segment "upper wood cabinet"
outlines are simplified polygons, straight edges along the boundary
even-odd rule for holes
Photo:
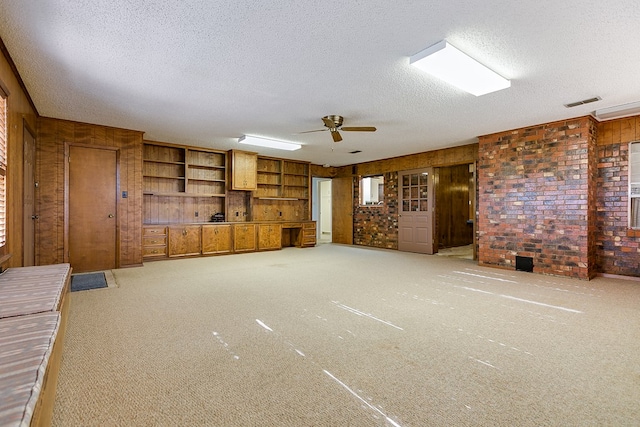
[[[231,190],[247,190],[252,191],[257,189],[257,153],[237,150],[230,150],[231,160]]]
[[[144,145],[143,158],[143,183],[145,195],[166,196],[216,197],[225,197],[226,185],[226,152],[154,143],[147,141]]]

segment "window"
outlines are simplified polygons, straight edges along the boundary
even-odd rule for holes
[[[7,171],[6,160],[7,130],[7,97],[8,93],[4,90],[2,85],[0,85],[0,248],[6,244],[6,169]]]
[[[384,177],[382,175],[378,176],[364,177],[360,179],[360,205],[369,206],[382,206],[384,202]]]
[[[629,143],[629,228],[640,229],[640,141],[638,141]]]

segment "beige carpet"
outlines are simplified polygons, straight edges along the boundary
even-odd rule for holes
[[[638,426],[640,410],[640,282],[600,278],[589,282],[481,267],[469,260],[329,244],[312,248],[150,263],[142,267],[114,271],[117,287],[71,294],[72,303],[54,413],[54,426],[575,426]]]
[[[469,259],[469,260],[473,259],[473,245],[473,244],[455,247],[439,249],[436,254],[439,256],[445,256],[449,257],[465,259]]]

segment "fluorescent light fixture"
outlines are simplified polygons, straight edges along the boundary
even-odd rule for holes
[[[640,102],[633,102],[635,103],[630,103],[606,108],[595,110],[594,114],[598,119],[602,120],[618,118],[634,115],[640,114]]]
[[[244,144],[276,149],[292,151],[300,149],[302,147],[301,144],[277,140],[271,139],[248,135],[243,135],[245,136],[240,137],[238,141],[240,144]]]
[[[445,39],[410,57],[410,64],[442,80],[476,96],[480,96],[489,93],[510,87],[511,82],[470,57],[450,44]]]

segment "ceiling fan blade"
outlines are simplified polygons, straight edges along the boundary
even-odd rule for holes
[[[333,141],[337,143],[343,140],[339,132],[337,131],[331,131],[331,134],[333,138]]]
[[[298,134],[303,134],[317,132],[323,131],[327,131],[329,129],[318,129],[316,130],[306,131],[295,133]]]
[[[322,119],[326,127],[327,126],[329,128],[336,128],[336,126],[335,122],[328,117],[323,117]]]
[[[341,130],[346,131],[353,131],[370,132],[374,132],[377,130],[376,127],[341,127]]]

